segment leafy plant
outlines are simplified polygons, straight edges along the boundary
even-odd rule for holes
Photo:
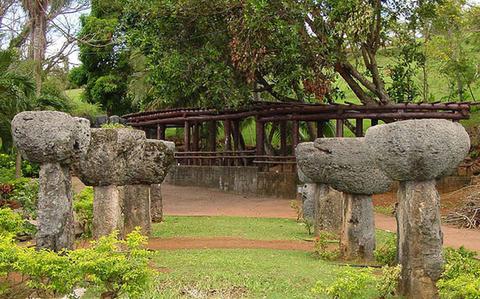
[[[379,293],[379,298],[391,298],[395,296],[399,278],[401,271],[401,267],[402,266],[398,265],[393,267],[389,266],[383,267],[381,276],[377,280],[376,287]]]
[[[24,215],[26,218],[35,219],[36,217],[36,210],[38,198],[38,191],[39,187],[37,179],[29,179],[24,178],[13,181],[13,186],[14,188],[10,200],[16,201],[22,206]]]
[[[0,208],[0,236],[14,236],[18,233],[22,231],[24,227],[24,220],[20,214],[14,212],[8,208]]]
[[[323,260],[334,260],[338,258],[339,254],[338,250],[334,251],[332,251],[328,249],[328,245],[331,243],[338,243],[338,240],[336,240],[336,236],[332,233],[328,232],[320,232],[319,236],[315,239],[314,250],[314,256],[315,256]]]
[[[338,278],[331,284],[327,284],[318,282],[312,290],[313,293],[327,295],[332,298],[344,299],[363,298],[372,298],[368,291],[376,284],[376,279],[372,272],[372,269],[369,268],[361,270],[355,269],[347,266],[338,276]]]
[[[397,264],[396,258],[397,254],[397,251],[396,236],[392,234],[386,238],[384,243],[374,251],[374,255],[376,262],[380,264],[381,265],[393,266]]]
[[[94,191],[92,187],[86,187],[79,193],[74,196],[74,201],[73,206],[77,220],[82,228],[84,238],[85,237],[92,237],[93,219],[93,207]]]
[[[291,200],[290,202],[290,206],[295,212],[297,216],[296,221],[299,222],[303,215],[302,214],[302,212],[300,202],[301,201],[295,200]]]

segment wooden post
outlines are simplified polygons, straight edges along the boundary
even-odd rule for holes
[[[200,125],[197,123],[193,125],[193,127],[192,132],[193,130],[192,137],[192,150],[194,151],[198,151],[199,149]]]
[[[337,119],[336,122],[336,137],[343,137],[344,135],[343,125],[344,123],[343,119]]]
[[[225,144],[225,149],[226,151],[230,151],[232,149],[231,142],[231,124],[229,120],[224,120],[224,126]]]
[[[371,119],[371,126],[375,126],[378,125],[378,119]]]
[[[165,125],[159,124],[157,126],[157,139],[161,140],[165,140]]]
[[[188,152],[189,150],[190,152],[190,123],[187,121],[185,121],[184,126],[184,151]]]
[[[356,119],[355,133],[356,137],[362,137],[363,135],[363,119]]]
[[[234,150],[240,150],[240,121],[238,120],[234,120],[233,122],[232,120],[233,128],[233,134]]]
[[[295,120],[293,121],[292,132],[292,152],[295,152],[295,149],[299,142],[299,121]]]
[[[209,124],[209,143],[209,150],[213,152],[217,151],[216,150],[216,136],[217,132],[216,127],[216,122],[214,121],[210,121]]]
[[[324,136],[324,130],[326,122],[327,121],[317,121],[317,138],[323,138]]]
[[[280,144],[281,154],[284,156],[288,155],[287,154],[287,122],[285,121],[281,121],[280,124],[280,130],[281,146]]]
[[[260,122],[257,118],[256,123],[256,155],[259,156],[263,156],[264,154],[264,134],[265,136],[264,123],[262,122]]]

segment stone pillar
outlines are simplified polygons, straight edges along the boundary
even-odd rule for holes
[[[435,180],[419,182],[401,182],[398,192],[399,204],[397,210],[398,223],[399,227],[398,232],[398,241],[399,263],[403,266],[399,286],[401,294],[415,294],[414,298],[434,298],[439,297],[435,283],[440,277],[443,270],[443,263],[442,252],[443,236],[441,230],[440,217],[440,198],[435,186]]]
[[[72,202],[71,177],[69,167],[56,163],[43,163],[40,168],[39,179],[38,214],[38,232],[36,238],[36,242],[37,248],[47,248],[56,251],[66,248],[72,248],[74,241],[74,226]]]
[[[53,111],[26,111],[16,115],[12,122],[12,134],[16,145],[24,158],[40,164],[38,210],[38,228],[36,246],[39,249],[45,248],[55,251],[72,248],[74,243],[74,233],[70,168],[71,164],[85,155],[90,142],[90,136],[89,121],[85,119],[74,118],[65,113]]]
[[[317,184],[313,183],[305,183],[302,188],[301,196],[302,202],[302,212],[304,220],[308,221],[313,223],[315,218],[315,204],[317,197],[318,199],[317,190]]]
[[[124,235],[123,223],[122,202],[120,195],[120,189],[123,187],[118,187],[114,185],[110,185],[108,186],[98,186],[94,187],[93,220],[93,237],[97,239],[102,236],[108,235],[115,230],[118,230],[120,236]]]
[[[317,189],[316,194],[317,196],[315,202],[315,219],[314,223],[315,231],[315,235],[318,237],[321,231],[326,231],[338,234],[341,232],[343,213],[343,193],[323,184],[316,184]]]
[[[349,260],[354,260],[358,259],[363,260],[373,260],[373,255],[375,247],[375,229],[372,197],[368,195],[360,195],[344,193],[344,210],[341,234],[340,251],[343,258]]]
[[[123,191],[123,197],[124,229],[125,235],[133,231],[136,227],[140,227],[143,234],[150,235],[151,231],[150,197],[150,185],[125,185]]]
[[[318,214],[324,214],[321,219],[327,219],[330,215],[335,217],[333,224],[342,223],[342,232],[340,236],[341,252],[344,259],[357,259],[372,260],[375,247],[375,230],[371,194],[386,192],[390,187],[392,182],[376,165],[364,138],[320,138],[312,142],[303,143],[298,145],[296,150],[297,166],[306,177],[318,184],[327,185],[334,189],[345,193],[344,203],[335,195],[330,201],[338,200],[336,205],[324,211],[321,205],[325,203],[327,190],[320,191]],[[336,216],[329,211],[333,208],[341,215]],[[343,213],[339,212],[343,204]]]
[[[152,222],[157,223],[162,222],[163,220],[163,203],[161,189],[161,184],[152,184],[150,187],[150,196],[151,214]]]
[[[431,119],[401,121],[369,128],[366,134],[366,142],[371,145],[372,153],[378,166],[391,178],[400,182],[400,187],[398,193],[397,222],[398,232],[398,259],[402,266],[399,288],[401,296],[407,298],[439,298],[436,282],[442,273],[443,262],[442,255],[442,237],[440,221],[440,199],[435,187],[435,180],[454,171],[467,154],[470,147],[470,139],[464,128],[460,124],[445,120]]]

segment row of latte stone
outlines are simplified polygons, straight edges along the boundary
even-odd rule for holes
[[[55,251],[73,247],[74,239],[74,225],[72,203],[71,169],[85,185],[94,186],[94,237],[105,235],[117,229],[123,236],[139,225],[145,234],[149,234],[152,216],[161,216],[161,197],[159,185],[164,179],[173,161],[174,144],[166,141],[147,139],[143,131],[129,128],[109,129],[91,129],[89,120],[73,117],[65,113],[53,111],[28,111],[16,115],[12,122],[12,132],[15,144],[24,158],[40,164],[38,210],[38,232],[36,238],[37,248],[48,248]]]
[[[299,144],[296,149],[296,156],[300,180],[305,184],[305,216],[314,219],[318,230],[327,229],[340,231],[340,250],[342,258],[372,260],[375,246],[375,231],[373,207],[371,195],[385,192],[390,189],[393,181],[399,181],[397,216],[398,260],[402,267],[399,284],[400,294],[408,298],[438,298],[436,283],[442,272],[443,267],[442,248],[443,238],[440,222],[440,198],[436,188],[436,179],[451,173],[465,157],[468,153],[470,146],[469,136],[460,124],[445,120],[422,119],[401,121],[369,128],[364,138],[326,138]]]

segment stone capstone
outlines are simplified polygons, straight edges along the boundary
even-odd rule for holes
[[[23,157],[30,161],[40,163],[56,162],[66,164],[70,164],[75,155],[81,155],[89,143],[89,135],[85,129],[90,126],[88,120],[84,119],[76,119],[65,113],[54,111],[25,111],[16,115],[12,121],[12,134],[16,145]]]
[[[378,166],[392,179],[400,181],[418,181],[435,179],[450,174],[466,156],[470,147],[470,139],[462,125],[448,120],[432,119],[423,119],[421,120],[406,120],[372,127],[367,130],[365,139],[372,149],[372,153]]]
[[[299,144],[296,149],[296,157],[298,167],[302,173],[316,183],[327,184],[339,191],[355,194],[371,194],[382,193],[388,191],[392,182],[376,165],[369,146],[365,142],[364,138],[320,138],[312,142],[308,142]]]
[[[144,153],[142,159],[142,163],[136,166],[135,171],[137,172],[129,183],[131,184],[158,184],[162,183],[170,167],[174,161],[174,144],[163,140],[147,139],[145,143]]]

